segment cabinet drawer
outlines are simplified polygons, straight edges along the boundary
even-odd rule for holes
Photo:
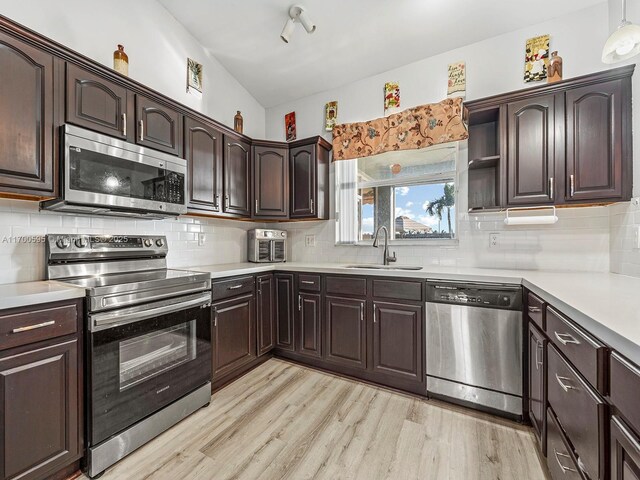
[[[640,433],[640,405],[637,400],[640,394],[640,368],[619,355],[612,351],[610,363],[610,397],[611,401],[630,424],[631,427]]]
[[[577,455],[581,460],[588,475],[592,478],[598,478],[603,463],[600,459],[601,449],[606,418],[606,404],[590,386],[582,380],[575,370],[561,357],[555,348],[548,346],[548,402],[557,416],[559,422],[573,446]],[[554,451],[547,449],[548,454]]]
[[[319,292],[321,289],[320,276],[316,275],[300,274],[298,277],[298,288],[299,290]]]
[[[585,478],[581,473],[574,454],[555,417],[551,409],[547,409],[547,463],[552,479],[556,480],[560,479],[575,480],[581,480]]]
[[[366,296],[367,289],[366,284],[367,283],[365,278],[361,278],[340,276],[327,276],[325,281],[326,283],[326,293],[347,296],[353,295],[360,296]]]
[[[535,323],[538,327],[544,331],[545,327],[544,317],[545,309],[545,303],[543,300],[531,293],[529,293],[527,297],[527,313],[530,320]]]
[[[422,301],[423,297],[423,283],[418,281],[379,280],[377,279],[373,279],[372,293],[373,297],[395,300],[403,300]]]
[[[611,472],[610,479],[616,479],[631,480],[640,478],[640,438],[626,424],[620,417],[614,415],[611,419],[611,446]]]
[[[47,307],[32,311],[7,315],[0,315],[0,350],[37,342],[48,339],[75,333],[78,326],[77,309],[75,304],[71,304],[54,307]]]
[[[254,292],[254,277],[252,276],[238,278],[214,282],[212,285],[212,300],[218,300],[228,298],[243,294],[252,293]]]
[[[547,306],[546,315],[546,332],[553,343],[571,362],[584,378],[601,392],[604,392],[604,366],[605,346],[573,324],[561,314],[552,308]]]

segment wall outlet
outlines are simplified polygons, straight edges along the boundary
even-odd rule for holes
[[[316,240],[315,235],[306,235],[305,238],[305,246],[308,247],[315,247],[316,243]]]
[[[197,238],[198,242],[198,246],[204,246],[206,240],[206,236],[205,233],[198,233]]]
[[[499,248],[500,244],[499,237],[499,233],[490,233],[489,236],[489,248]]]

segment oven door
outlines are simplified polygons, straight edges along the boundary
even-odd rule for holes
[[[94,446],[141,420],[210,381],[211,377],[211,346],[210,293],[206,292],[122,310],[90,315],[88,396],[90,443]],[[124,310],[129,312],[125,315],[120,314]]]
[[[285,240],[271,240],[271,262],[286,262],[286,244]]]
[[[178,158],[72,126],[66,125],[65,130],[65,176],[64,180],[65,201],[78,204],[106,207],[120,208],[176,214],[186,213],[186,162]]]

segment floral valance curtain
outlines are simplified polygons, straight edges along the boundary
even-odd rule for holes
[[[462,120],[462,98],[450,98],[434,104],[428,104],[409,109],[387,117],[365,122],[336,125],[333,130],[333,160],[344,160],[365,157],[391,151],[425,148],[432,145],[462,140],[468,138],[467,128]]]

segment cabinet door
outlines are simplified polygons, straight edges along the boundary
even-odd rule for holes
[[[373,361],[372,368],[374,372],[386,376],[391,376],[410,381],[423,382],[423,317],[423,310],[421,306],[405,305],[391,303],[375,302],[373,306]]]
[[[300,293],[298,298],[299,328],[300,341],[298,351],[299,353],[315,357],[322,357],[321,342],[321,321],[322,317],[321,312],[321,296],[318,294]]]
[[[509,205],[553,203],[556,196],[555,191],[555,109],[556,99],[554,94],[507,104],[508,116],[508,178],[507,185]]]
[[[294,318],[294,279],[292,274],[275,274],[276,321],[276,347],[283,350],[295,351]]]
[[[256,331],[254,295],[248,295],[216,303],[212,307],[213,325],[213,378],[217,379],[231,372],[256,358]]]
[[[289,211],[289,169],[287,153],[287,149],[261,146],[254,146],[254,192],[255,204],[254,217],[288,217]]]
[[[17,193],[50,196],[54,190],[54,163],[55,159],[53,134],[54,130],[54,111],[53,107],[54,87],[54,59],[52,55],[41,51],[0,32],[0,70],[2,78],[0,82],[0,158],[0,190]]]
[[[183,128],[182,115],[174,110],[141,95],[136,95],[136,143],[140,145],[145,146],[171,154],[182,156],[182,138]]]
[[[366,346],[365,301],[347,298],[327,296],[326,301],[325,353],[324,357],[326,361],[340,365],[362,369],[366,369]]]
[[[630,119],[622,117],[628,113],[623,111],[623,95],[631,95],[623,93],[622,80],[617,80],[566,91],[566,185],[567,200],[578,201],[621,198],[623,194],[622,178],[623,174],[623,160],[631,161],[623,158],[623,143],[623,124],[628,125]]]
[[[628,426],[622,419],[617,416],[613,416],[611,422],[611,480],[640,480],[640,439]]]
[[[130,93],[123,87],[82,69],[67,62],[67,74],[66,85],[67,89],[66,118],[67,122],[89,129],[115,137],[132,141],[134,119],[129,107],[129,99]]]
[[[529,328],[529,413],[530,419],[539,442],[544,446],[544,427],[546,407],[545,387],[546,375],[546,364],[545,360],[546,352],[546,341],[543,336],[531,322]]]
[[[76,460],[80,455],[81,444],[80,403],[81,393],[78,389],[77,339],[33,350],[0,359],[0,418],[2,435],[0,465],[0,478],[46,478]]]
[[[316,208],[316,186],[316,146],[313,144],[298,147],[291,149],[289,154],[290,158],[291,181],[290,218],[302,218],[315,216]]]
[[[262,355],[272,350],[275,345],[275,312],[274,289],[274,276],[270,274],[268,275],[261,275],[257,277],[257,338],[258,356]]]
[[[242,216],[250,216],[251,212],[250,206],[251,164],[251,150],[249,144],[225,135],[224,140],[223,172],[224,178],[224,212]]]
[[[185,145],[185,155],[187,162],[188,188],[188,208],[216,212],[221,212],[222,172],[223,137],[220,132],[208,125],[187,116],[185,123],[186,138]]]

